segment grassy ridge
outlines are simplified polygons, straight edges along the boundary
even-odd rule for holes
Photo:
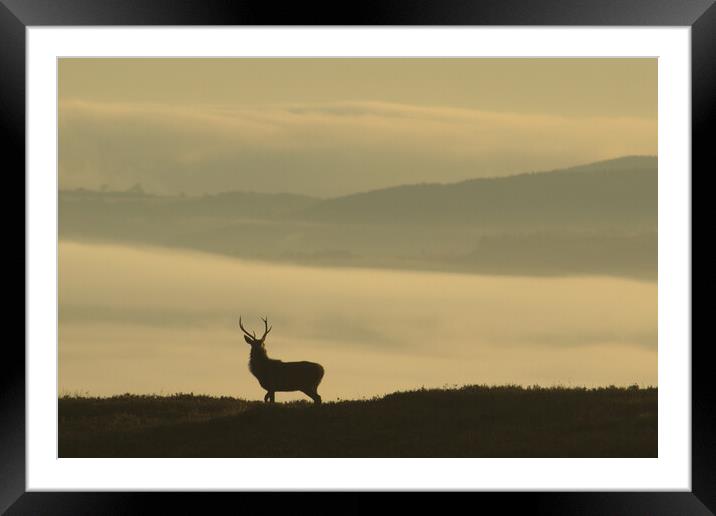
[[[232,398],[185,395],[166,396],[121,396],[110,398],[63,397],[59,401],[59,457],[657,457],[657,388],[540,388],[469,386],[458,389],[400,392],[368,400],[343,401],[315,406],[303,401],[272,405]]]

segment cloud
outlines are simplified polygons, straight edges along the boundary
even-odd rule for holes
[[[63,99],[60,108],[60,176],[62,188],[109,186],[123,189],[138,181],[151,191],[199,193],[232,190],[283,191],[329,196],[405,183],[449,181],[559,167],[629,154],[656,154],[657,126],[654,119],[629,117],[570,117],[492,112],[445,107],[430,107],[374,102],[351,102],[305,105],[271,105],[256,107],[102,103]]]
[[[492,336],[492,342],[502,347],[510,346],[527,347],[550,347],[567,348],[617,345],[626,346],[636,346],[655,351],[658,346],[658,337],[656,328],[650,329],[643,328],[614,331],[607,328],[591,328],[578,333],[569,330],[561,331],[552,328],[550,332],[540,331],[532,333],[527,332],[504,335]]]
[[[217,323],[223,323],[233,315],[227,312],[211,311],[196,309],[192,310],[184,309],[167,309],[159,307],[127,306],[119,306],[111,304],[88,304],[84,303],[68,304],[60,304],[59,311],[59,317],[65,324],[111,324],[166,328],[195,328],[204,329]]]

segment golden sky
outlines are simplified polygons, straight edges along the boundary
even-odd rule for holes
[[[562,167],[631,154],[657,154],[657,59],[261,59],[60,59],[59,68],[60,181],[63,188],[107,186],[124,189],[140,181],[149,191],[198,193],[231,190],[282,191],[329,196],[405,183],[452,181]]]
[[[314,268],[246,261],[170,249],[60,242],[59,392],[86,392],[94,394],[196,392],[262,399],[264,392],[247,369],[249,350],[236,323],[242,313],[247,328],[259,329],[259,315],[267,314],[274,328],[266,344],[270,356],[284,360],[314,360],[323,364],[327,372],[320,391],[325,400],[367,397],[397,390],[468,384],[611,385],[657,385],[657,283],[605,277],[561,277],[491,276],[372,269]],[[301,393],[281,393],[278,400],[306,399]]]
[[[628,155],[657,155],[657,61],[653,59],[74,59],[59,60],[59,187],[126,189],[139,182],[148,192],[199,194],[226,191],[288,192],[327,197],[407,183],[446,182],[560,168]],[[401,389],[462,383],[568,385],[657,384],[657,283],[599,276],[565,277],[480,276],[425,272],[315,268],[234,260],[184,251],[68,242],[60,243],[60,391],[88,390],[95,394],[187,391],[231,394],[258,400],[264,395],[247,368],[248,349],[235,325],[238,313],[257,323],[256,314],[270,314],[274,326],[268,353],[284,360],[318,360],[327,368],[323,399],[369,396]]]

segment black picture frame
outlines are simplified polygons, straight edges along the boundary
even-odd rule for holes
[[[349,4],[338,2],[277,2],[269,0],[0,0],[0,116],[4,146],[5,180],[21,178],[25,165],[25,30],[27,26],[198,25],[314,25],[511,26],[538,25],[567,26],[691,26],[692,136],[692,169],[705,173],[714,168],[716,145],[709,141],[709,126],[714,125],[716,96],[716,9],[713,0],[397,0],[364,1]],[[0,380],[0,510],[13,514],[105,514],[147,512],[148,504],[161,503],[164,513],[178,507],[180,513],[207,512],[208,502],[239,496],[244,507],[259,503],[255,494],[123,493],[25,492],[25,349],[18,339],[5,339]],[[517,510],[549,514],[712,514],[716,509],[716,425],[711,415],[716,397],[710,382],[709,341],[692,344],[692,492],[530,493],[480,493],[480,505],[488,500],[499,503],[501,512]],[[319,511],[338,510],[342,513],[371,510],[374,494],[353,494],[348,497],[326,497]],[[286,494],[274,499],[277,504],[289,497],[294,509],[304,503],[306,497]],[[14,221],[18,213],[6,208],[6,221]],[[6,199],[19,196],[19,189],[6,192]],[[420,494],[418,503],[425,509],[427,500]]]

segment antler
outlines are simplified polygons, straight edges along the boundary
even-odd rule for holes
[[[247,336],[252,338],[252,339],[256,340],[256,337],[254,333],[250,333],[243,327],[241,317],[240,315],[239,321],[239,325],[241,329]]]
[[[271,327],[268,326],[267,317],[265,318],[261,318],[263,321],[265,325],[265,332],[261,339],[259,340],[263,341],[271,330],[272,329],[272,325]]]
[[[239,321],[239,325],[241,329],[246,335],[254,340],[261,341],[265,340],[266,337],[273,327],[268,326],[267,318],[260,318],[264,323],[265,327],[265,331],[263,335],[260,339],[257,338],[254,332],[249,333],[243,326],[241,317],[240,315]]]

